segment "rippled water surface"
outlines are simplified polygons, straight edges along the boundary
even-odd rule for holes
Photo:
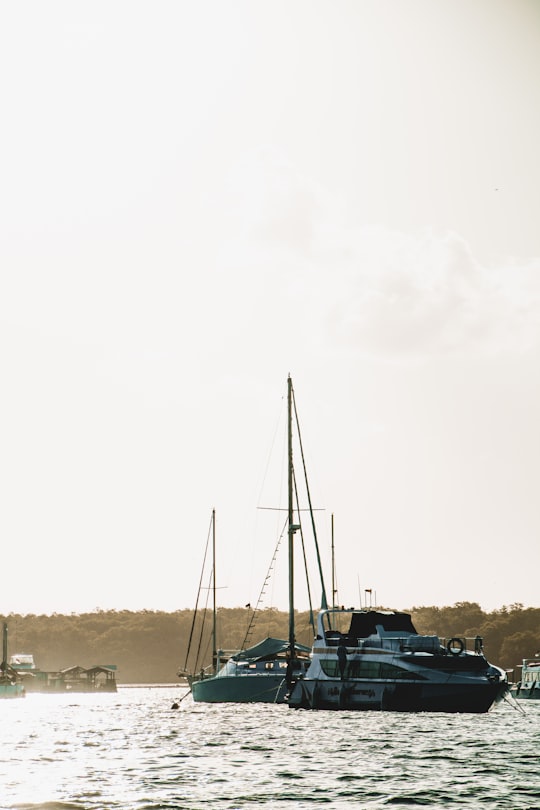
[[[23,700],[0,700],[0,810],[174,810],[254,808],[272,805],[284,810],[317,806],[398,809],[419,806],[438,808],[508,808],[512,810],[540,809],[540,776],[537,765],[540,748],[540,703],[520,702],[524,715],[505,703],[486,715],[470,715],[322,712],[293,711],[284,706],[194,704],[189,695],[175,712],[170,706],[184,694],[178,687],[160,688],[122,688],[114,695],[29,695]]]

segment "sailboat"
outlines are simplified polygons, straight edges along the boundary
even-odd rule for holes
[[[310,648],[297,642],[295,634],[294,573],[294,539],[296,532],[301,531],[300,514],[293,463],[293,410],[296,417],[296,424],[301,448],[301,443],[291,378],[289,375],[287,386],[288,420],[288,514],[287,523],[288,545],[288,586],[289,608],[288,639],[266,638],[253,646],[230,653],[218,650],[216,620],[215,510],[212,514],[212,582],[213,604],[212,639],[212,671],[208,675],[203,669],[197,675],[187,675],[194,702],[229,703],[259,702],[268,703],[284,703],[292,685],[309,667]],[[322,589],[322,607],[327,605],[316,537],[315,533],[315,544]],[[294,504],[295,495],[297,502],[296,511]],[[309,510],[312,516],[311,503]]]
[[[12,698],[25,696],[25,689],[16,671],[8,664],[8,626],[5,621],[3,624],[3,652],[2,661],[0,664],[0,698]]]

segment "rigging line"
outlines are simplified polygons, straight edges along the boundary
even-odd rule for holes
[[[208,610],[208,604],[210,596],[213,571],[213,565],[209,575],[209,585],[206,591],[206,602],[204,608],[199,639],[195,661],[194,673],[196,672],[199,665],[199,661],[201,661],[201,666],[203,666],[208,650],[210,642],[210,637],[207,639],[206,646],[203,657],[201,657],[201,650]]]
[[[192,640],[196,619],[199,599],[200,597],[207,556],[209,547],[213,517],[212,514],[210,521],[204,555],[196,601],[192,621],[184,668],[187,672],[187,665],[191,647]]]
[[[249,637],[253,631],[255,621],[255,617],[259,609],[270,574],[275,564],[277,554],[287,526],[287,519],[278,537],[278,538],[270,564],[268,568],[267,575],[265,579],[258,598],[255,609],[253,611],[251,616],[241,649],[245,649]]]
[[[205,660],[207,660],[209,655],[210,650],[210,646],[212,642],[212,636],[211,634],[207,636],[206,644],[201,661],[201,666],[203,666]]]
[[[280,435],[280,428],[283,422],[284,405],[286,405],[286,398],[281,396],[279,400],[279,404],[277,408],[277,417],[275,421],[274,428],[271,438],[270,446],[267,455],[266,462],[260,482],[258,496],[256,502],[258,504],[263,496],[264,491],[268,488],[267,484],[269,476],[269,472],[272,460],[275,459],[277,451],[276,447],[278,438]],[[253,571],[254,563],[255,546],[252,546],[251,553],[251,571]],[[279,493],[281,493],[283,486],[283,470],[281,473],[281,479],[279,483]],[[256,512],[260,509],[257,505]],[[274,533],[277,527],[274,525]],[[282,470],[282,465],[278,468]],[[277,501],[281,503],[281,498]]]
[[[282,417],[283,409],[284,397],[281,397],[280,405],[280,409],[276,423],[270,446],[262,479],[259,491],[259,499],[262,493],[267,476],[271,458],[273,454],[276,438],[278,434],[278,430]]]
[[[300,533],[302,548],[306,581],[309,608],[310,622],[315,636],[316,634],[315,623],[314,618],[310,584],[306,552],[302,523],[299,514],[298,518],[300,526]],[[299,497],[295,472],[293,469],[293,479],[295,496],[297,511],[299,511]]]
[[[316,529],[314,518],[309,485],[307,476],[307,472],[298,416],[295,397],[293,388],[292,395],[296,425],[304,473],[304,477],[309,507],[311,516],[312,528],[314,537],[316,553],[322,590],[321,606],[323,609],[327,608],[326,588],[325,587]]]
[[[208,632],[205,639],[205,630],[207,627],[207,617],[210,610],[208,603],[210,599],[210,594],[213,589],[210,585],[205,589],[207,592],[207,598],[201,623],[201,627],[200,631],[196,662],[194,670],[194,675],[197,671],[200,663],[201,669],[206,670],[208,666],[204,667],[204,662],[208,659],[210,652],[210,647],[213,641],[213,635],[212,631]],[[201,655],[201,649],[203,646],[203,639],[205,642]]]

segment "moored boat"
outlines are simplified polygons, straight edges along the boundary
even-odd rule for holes
[[[321,611],[318,618],[317,633],[312,649],[311,664],[305,675],[297,680],[288,699],[290,708],[372,710],[484,713],[503,698],[509,690],[505,671],[489,663],[484,656],[481,637],[471,639],[473,650],[467,649],[467,639],[455,636],[445,644],[437,635],[421,635],[416,632],[409,614],[391,611],[335,608]]]
[[[289,641],[269,637],[252,647],[232,654],[223,666],[218,667],[216,675],[205,678],[204,674],[190,684],[195,702],[258,702],[283,703],[288,692],[291,678],[298,678],[309,666],[310,648],[299,644],[295,645],[296,656],[293,668],[289,667]]]
[[[267,638],[255,645],[233,652],[219,651],[217,643],[218,634],[216,622],[216,557],[215,510],[211,522],[212,552],[211,590],[213,594],[212,642],[213,646],[211,673],[203,669],[197,674],[189,674],[187,667],[193,633],[193,623],[184,669],[178,672],[179,677],[187,677],[194,701],[218,703],[227,702],[242,703],[251,702],[284,703],[294,681],[303,676],[310,663],[310,648],[297,643],[295,633],[294,585],[294,533],[302,531],[298,494],[293,467],[293,409],[295,414],[300,448],[301,444],[292,381],[289,375],[288,382],[288,512],[287,525],[288,541],[289,627],[288,640]],[[326,608],[326,598],[311,507],[311,501],[304,467],[307,493],[322,590],[321,605]],[[197,597],[194,622],[199,598]]]
[[[6,678],[3,674],[0,674],[0,698],[16,698],[25,696],[25,691],[22,683],[16,681],[10,678]]]
[[[520,699],[531,699],[540,700],[540,657],[533,658],[523,659],[522,666],[521,678],[512,691],[513,696]]]
[[[193,674],[188,673],[187,666],[193,634],[193,625],[184,668],[178,672],[178,676],[187,678],[194,702],[217,703],[284,703],[292,681],[303,673],[309,665],[310,647],[294,644],[294,658],[290,657],[290,644],[287,640],[268,637],[257,644],[253,646],[233,651],[218,649],[218,638],[215,575],[216,515],[213,509],[211,521],[212,547],[212,587],[213,599],[212,622],[212,663],[210,671],[204,668]],[[204,621],[198,646],[200,649],[204,628]],[[196,606],[193,620],[195,625],[197,610]]]
[[[3,624],[3,653],[2,660],[0,664],[0,698],[10,698],[25,697],[25,692],[24,686],[19,677],[17,672],[9,665],[7,656],[8,634],[8,627],[5,621]]]

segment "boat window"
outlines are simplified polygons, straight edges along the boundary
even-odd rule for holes
[[[392,664],[383,663],[374,661],[368,661],[361,659],[348,662],[345,672],[345,678],[356,679],[393,679],[424,680],[423,676]],[[339,667],[337,659],[321,659],[321,667],[324,673],[330,677],[340,677]]]
[[[351,661],[349,667],[350,672],[349,677],[356,678],[377,678],[381,677],[380,671],[381,667],[380,662],[375,662],[368,660],[363,660],[361,659],[357,661]]]
[[[384,679],[396,679],[425,680],[425,677],[415,672],[412,672],[391,664],[381,664],[380,677]]]
[[[329,632],[336,631],[338,636],[342,633],[346,634],[348,632],[351,620],[351,615],[350,611],[346,611],[342,612],[338,611],[329,612],[325,617],[325,633],[328,639]]]
[[[321,659],[320,663],[322,669],[324,673],[330,677],[334,677],[339,674],[338,665],[338,661],[333,659],[331,660]]]

